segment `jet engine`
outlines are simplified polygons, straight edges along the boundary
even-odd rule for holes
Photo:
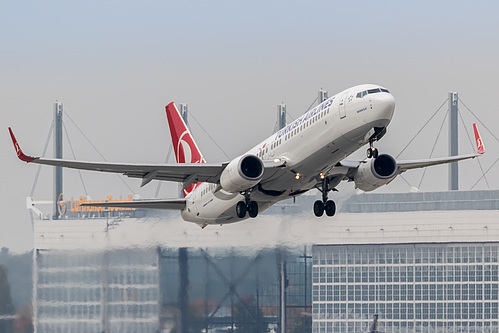
[[[246,190],[258,184],[262,179],[264,171],[264,166],[262,161],[257,157],[253,155],[243,155],[231,161],[223,171],[220,177],[220,186],[226,191],[234,193]]]
[[[385,185],[392,181],[397,175],[398,166],[395,159],[390,155],[386,154],[382,154],[375,158],[368,159],[366,163],[361,163],[354,175],[354,180],[356,188],[358,188],[364,191],[372,191],[383,185]]]

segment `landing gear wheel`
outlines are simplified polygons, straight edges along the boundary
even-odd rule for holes
[[[257,202],[253,201],[251,201],[247,207],[249,215],[252,218],[256,218],[258,214],[258,206]]]
[[[316,217],[320,217],[323,216],[324,210],[324,203],[322,201],[318,200],[314,202],[314,213]]]
[[[377,158],[378,156],[378,152],[377,148],[371,147],[367,149],[367,154],[366,152],[367,158]]]
[[[335,215],[336,210],[336,206],[334,201],[330,200],[329,199],[326,203],[324,208],[327,216],[331,217]]]
[[[245,202],[241,201],[239,201],[236,205],[236,214],[238,218],[244,218],[246,215],[247,208]]]

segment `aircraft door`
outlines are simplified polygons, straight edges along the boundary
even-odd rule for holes
[[[348,91],[341,96],[339,104],[339,115],[340,119],[342,119],[346,117],[346,102]]]

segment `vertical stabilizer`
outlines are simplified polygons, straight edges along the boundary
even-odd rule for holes
[[[186,125],[174,103],[172,102],[166,106],[166,113],[169,125],[172,142],[174,149],[177,163],[206,163],[206,162]],[[184,197],[193,191],[200,183],[192,184],[183,190]]]

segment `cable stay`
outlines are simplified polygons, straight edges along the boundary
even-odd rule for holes
[[[484,172],[480,159],[476,159],[476,160],[479,165],[480,169],[482,173],[482,177],[479,179],[484,178],[485,181],[488,189],[490,190],[490,186]],[[475,146],[472,140],[470,135],[469,135],[468,131],[465,131],[466,134],[468,138],[468,140],[473,151],[475,148]],[[466,126],[463,118],[461,113],[460,112],[458,113],[462,124],[464,127]],[[474,188],[472,187],[470,190],[471,190]]]
[[[221,147],[205,129],[197,120],[192,113],[189,113],[189,114],[196,122],[201,128],[208,136],[212,141],[220,150],[226,157],[229,161],[230,159],[229,157]]]
[[[459,98],[459,102],[467,109],[486,131],[498,142],[499,142],[499,140],[493,132],[487,127],[485,123],[483,123],[471,109]],[[486,181],[488,186],[488,183],[485,177],[486,175],[499,160],[499,156],[487,170],[475,183],[471,188],[472,190],[479,182],[483,177]]]
[[[78,126],[76,123],[64,109],[64,113],[73,124],[76,128],[83,136],[92,147],[102,159],[106,162],[107,162],[107,160],[100,152],[92,142]],[[118,179],[129,189],[131,193],[136,194],[134,190],[127,184],[121,176],[117,174]]]
[[[447,110],[447,111],[443,119],[438,133],[435,141],[431,150],[429,158],[433,157],[433,154],[437,143],[440,136],[446,120],[450,110]],[[427,168],[424,168],[423,173],[418,186],[418,190],[420,188],[427,170]]]
[[[73,159],[75,160],[77,159],[71,142],[70,137],[69,135],[66,127],[64,121],[61,123],[63,124],[63,128],[67,138],[70,147],[71,153],[72,151]],[[84,190],[85,196],[88,196],[88,192],[83,179],[82,175],[81,170],[78,169],[77,171],[79,175],[82,185]]]
[[[446,99],[442,104],[432,115],[424,125],[419,130],[414,136],[402,150],[395,158],[398,159],[401,155],[411,144],[415,139],[422,131],[428,124],[437,114],[441,109],[448,101],[448,99]],[[399,177],[406,182],[409,186],[409,187],[413,187],[407,179],[401,174]]]
[[[305,112],[305,113],[309,111],[318,100],[319,97],[317,96],[311,104],[307,109]]]
[[[170,158],[171,153],[173,149],[173,144],[170,144],[168,152],[166,156],[165,161],[164,163],[168,163],[168,162]],[[158,181],[158,185],[155,194],[155,198],[158,198],[162,183],[164,182],[162,181]]]
[[[416,138],[426,127],[435,117],[446,103],[450,100],[447,98],[417,132],[411,139],[408,143],[401,151],[396,157],[397,160],[403,153],[412,143]],[[474,185],[469,190],[473,190],[480,180],[484,179],[486,183],[488,189],[490,189],[490,185],[486,177],[486,175],[497,162],[499,162],[499,158],[497,158],[493,164],[484,172],[480,159],[476,159],[479,165],[482,175]],[[477,121],[481,126],[487,130],[498,143],[499,140],[494,134],[459,97],[458,100],[468,111]],[[442,131],[450,110],[448,109],[444,118],[442,122],[436,139],[433,145],[429,158],[432,158],[437,143]],[[468,131],[461,112],[458,109],[458,114],[461,121],[462,126],[464,127],[469,142],[472,148],[474,149],[473,141]],[[424,169],[422,176],[419,183],[418,188],[420,188],[426,174],[427,169]],[[411,186],[409,182],[401,175],[400,175],[403,180],[410,186]]]
[[[428,124],[436,115],[440,110],[448,101],[450,99],[446,99],[442,104],[433,114],[427,121],[423,126],[414,136],[409,142],[395,158],[398,159],[400,156],[409,146],[414,140]]]
[[[314,105],[318,100],[319,97],[317,96],[314,100],[306,110],[303,114],[304,114],[310,110],[311,110]],[[293,121],[296,119],[286,110],[286,113],[292,120]]]

